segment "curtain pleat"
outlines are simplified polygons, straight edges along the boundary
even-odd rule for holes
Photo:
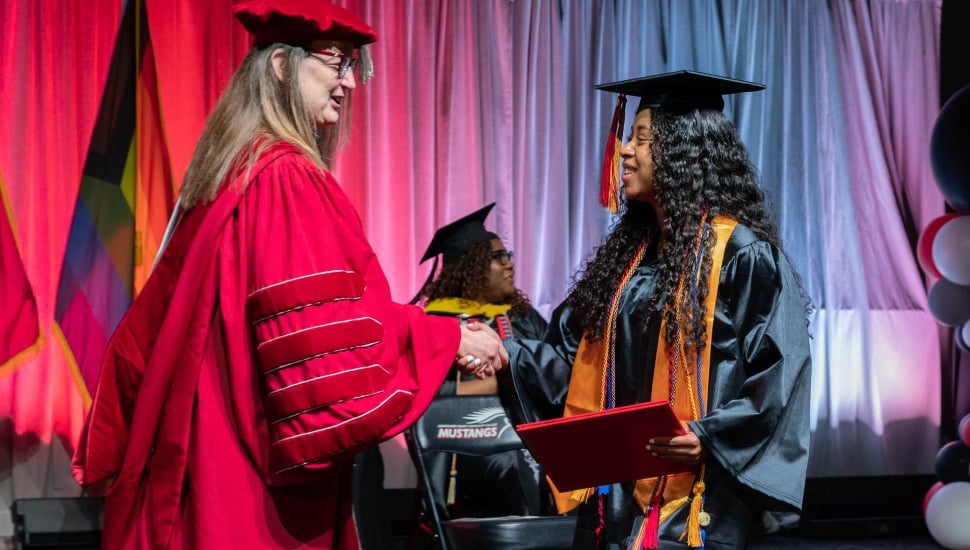
[[[94,0],[82,3],[64,0],[0,2],[0,169],[8,195],[12,226],[16,228],[21,260],[35,297],[43,342],[35,354],[11,374],[0,379],[0,537],[13,533],[8,509],[15,498],[75,496],[80,492],[70,473],[70,454],[83,422],[84,402],[62,348],[53,336],[56,295],[70,225],[81,182],[81,175],[106,79],[123,7],[117,0]],[[0,282],[10,275],[3,271]]]

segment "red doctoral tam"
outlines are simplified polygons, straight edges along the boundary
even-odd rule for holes
[[[258,45],[266,45],[276,42],[299,45],[322,39],[347,40],[357,47],[377,41],[377,33],[361,19],[349,11],[339,6],[317,0],[245,0],[235,4],[233,8],[235,14],[249,33],[254,37],[254,43]]]

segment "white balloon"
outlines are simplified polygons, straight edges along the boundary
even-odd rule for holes
[[[958,342],[964,350],[970,351],[970,321],[966,321],[961,327],[958,332],[957,337]]]
[[[932,257],[935,265],[944,278],[961,285],[970,285],[970,215],[955,217],[941,226],[932,243]]]
[[[944,485],[934,493],[927,505],[925,517],[928,529],[935,540],[943,546],[952,550],[970,550],[970,491],[970,482],[952,482]]]

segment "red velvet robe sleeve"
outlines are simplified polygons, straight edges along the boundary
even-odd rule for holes
[[[297,153],[282,156],[254,176],[238,209],[239,247],[247,256],[238,268],[246,270],[246,317],[254,338],[256,364],[269,433],[268,479],[271,484],[288,484],[313,477],[313,471],[347,459],[363,447],[396,435],[423,413],[453,361],[458,345],[459,331],[454,319],[427,316],[417,307],[393,303],[384,273],[365,237],[356,211],[334,179]]]

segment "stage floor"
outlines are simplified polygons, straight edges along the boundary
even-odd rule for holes
[[[804,550],[836,550],[884,549],[891,550],[936,550],[943,548],[933,540],[929,534],[922,536],[914,536],[883,538],[849,538],[837,539],[804,537],[792,535],[769,536],[748,546],[749,550],[797,549]]]
[[[915,536],[863,539],[858,538],[844,539],[814,538],[791,535],[768,536],[749,545],[747,550],[863,550],[873,549],[896,550],[938,550],[943,548],[928,535],[924,536]],[[395,541],[394,550],[405,550],[409,548],[406,539],[402,538]]]

